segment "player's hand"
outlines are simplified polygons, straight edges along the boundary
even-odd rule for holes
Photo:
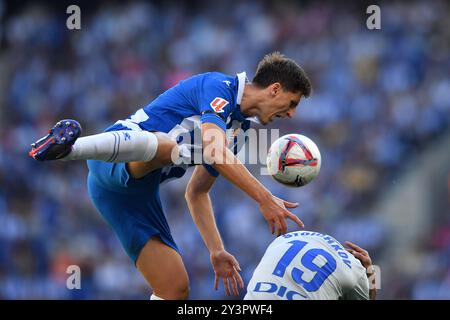
[[[220,250],[211,253],[210,259],[215,273],[215,282],[214,286],[215,290],[218,290],[219,284],[219,280],[222,279],[226,293],[229,297],[231,294],[231,287],[235,296],[239,296],[238,284],[241,289],[244,289],[244,283],[239,273],[241,269],[238,262],[233,255],[224,250]]]
[[[367,251],[353,243],[348,241],[345,242],[347,251],[353,255],[357,259],[358,259],[366,270],[366,274],[369,280],[369,296],[371,300],[376,300],[377,290],[375,272],[375,270],[372,265],[372,261]]]
[[[367,271],[369,267],[372,266],[372,261],[367,251],[353,243],[346,240],[345,245],[347,246],[346,249],[348,252],[352,254],[355,258],[359,260],[364,267],[365,267]]]
[[[273,235],[276,231],[277,236],[287,233],[287,228],[286,219],[290,219],[296,223],[300,228],[304,228],[304,224],[297,216],[286,209],[287,208],[296,208],[298,205],[298,203],[292,203],[279,198],[275,196],[271,195],[267,200],[260,202],[260,210],[266,220],[269,224]]]

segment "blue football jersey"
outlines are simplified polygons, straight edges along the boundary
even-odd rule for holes
[[[232,76],[216,72],[210,72],[196,75],[180,82],[160,95],[148,105],[140,109],[126,119],[118,121],[104,131],[127,130],[136,130],[157,131],[167,133],[186,149],[191,151],[201,149],[201,142],[198,138],[202,123],[213,123],[228,133],[239,128],[243,134],[250,126],[250,122],[255,118],[246,118],[241,114],[239,105],[241,101],[245,84],[247,80],[245,72]],[[189,166],[193,165],[193,163],[168,166],[162,169],[161,182],[183,176]],[[231,136],[234,141],[229,145],[236,155],[243,143],[237,145],[233,135],[227,134],[227,138]],[[211,165],[203,164],[210,174],[217,177],[218,173]],[[195,139],[197,131],[197,141]]]

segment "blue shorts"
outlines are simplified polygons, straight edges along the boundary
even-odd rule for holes
[[[151,237],[158,236],[166,244],[179,252],[176,244],[172,236],[162,208],[159,193],[161,170],[155,170],[139,180],[131,178],[124,163],[110,163],[102,161],[88,160],[87,164],[89,169],[88,180],[88,193],[97,209],[115,232],[128,255],[135,264],[141,250]]]

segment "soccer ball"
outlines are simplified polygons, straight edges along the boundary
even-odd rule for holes
[[[267,159],[267,166],[269,174],[277,181],[287,186],[296,187],[304,186],[313,180],[319,173],[321,165],[321,157],[319,149],[313,141],[307,137],[299,134],[288,134],[277,139],[271,146],[268,152]]]

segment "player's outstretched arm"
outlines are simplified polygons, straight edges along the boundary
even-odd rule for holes
[[[185,196],[189,209],[194,220],[210,253],[211,262],[215,273],[215,282],[214,286],[217,291],[220,279],[222,279],[227,295],[231,295],[231,287],[235,296],[239,295],[238,286],[244,290],[244,284],[239,272],[241,270],[239,264],[235,258],[224,249],[224,246],[215,222],[211,200],[209,196],[209,192],[215,180],[215,178],[208,173],[204,167],[199,165],[195,169],[186,190]]]
[[[211,164],[223,176],[229,181],[239,188],[258,203],[262,214],[270,226],[272,233],[276,233],[278,236],[287,232],[287,228],[286,219],[292,219],[301,229],[305,226],[298,217],[285,208],[295,208],[299,204],[286,201],[275,196],[256,179],[246,168],[233,153],[233,152],[226,147],[226,137],[224,132],[217,125],[210,123],[202,123],[203,153],[206,162]]]

